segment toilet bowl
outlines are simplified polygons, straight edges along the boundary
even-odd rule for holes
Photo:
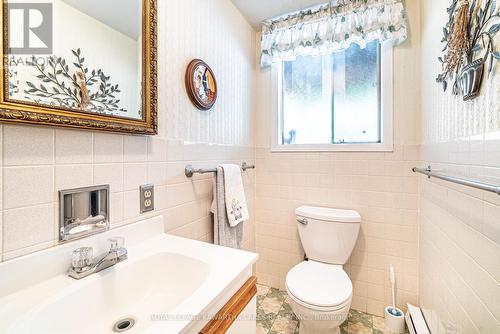
[[[286,278],[286,288],[291,301],[290,305],[299,320],[299,330],[301,334],[340,333],[340,325],[347,319],[352,299],[352,282],[341,266],[346,263],[353,249],[357,239],[361,218],[356,211],[303,206],[296,210],[297,219],[300,238],[308,260],[298,264],[289,271]]]

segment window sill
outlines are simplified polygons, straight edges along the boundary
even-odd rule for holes
[[[298,144],[286,145],[276,145],[272,147],[271,151],[274,152],[393,152],[393,143],[368,143],[366,144],[318,144],[302,145]]]

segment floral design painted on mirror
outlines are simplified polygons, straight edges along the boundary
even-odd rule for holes
[[[0,121],[32,123],[140,134],[157,134],[157,0],[109,0],[105,2],[70,0],[49,0],[43,3],[30,3],[14,0],[7,0],[2,8],[3,27],[3,52],[8,71],[4,70],[0,100]],[[22,17],[36,15],[41,22],[38,27],[24,26]]]
[[[34,66],[38,73],[34,82],[26,81],[27,88],[24,89],[25,98],[36,103],[54,106],[60,106],[85,111],[103,113],[113,113],[118,111],[122,113],[128,112],[123,106],[120,99],[115,96],[120,93],[119,84],[114,84],[110,83],[110,76],[106,76],[104,72],[100,69],[94,69],[90,70],[85,65],[85,59],[81,53],[81,49],[71,50],[76,59],[71,68],[68,61],[60,57],[53,56],[48,59],[48,65],[43,64],[39,65],[34,58]],[[13,96],[15,92],[9,92],[9,96]]]

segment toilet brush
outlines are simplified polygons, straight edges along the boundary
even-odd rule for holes
[[[403,333],[405,329],[404,313],[396,307],[395,296],[395,274],[393,265],[391,263],[390,267],[389,278],[390,278],[392,293],[392,306],[385,307],[385,324],[387,329],[394,333]]]
[[[392,307],[390,310],[390,311],[393,315],[397,316],[396,306],[395,299],[395,277],[394,268],[392,264],[390,266],[390,278],[392,293]]]

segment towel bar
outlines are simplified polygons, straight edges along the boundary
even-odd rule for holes
[[[415,167],[411,169],[413,172],[420,173],[426,175],[430,178],[432,177],[458,184],[486,191],[495,193],[500,195],[500,186],[479,182],[446,175],[438,173],[432,170],[431,166],[429,166],[425,169]]]
[[[206,169],[200,168],[202,169],[196,169],[191,165],[187,165],[185,168],[185,173],[186,177],[190,178],[195,174],[216,173],[218,169],[214,168],[210,168]],[[243,162],[241,166],[241,170],[245,171],[248,169],[255,169],[255,165],[250,165],[245,162]]]

